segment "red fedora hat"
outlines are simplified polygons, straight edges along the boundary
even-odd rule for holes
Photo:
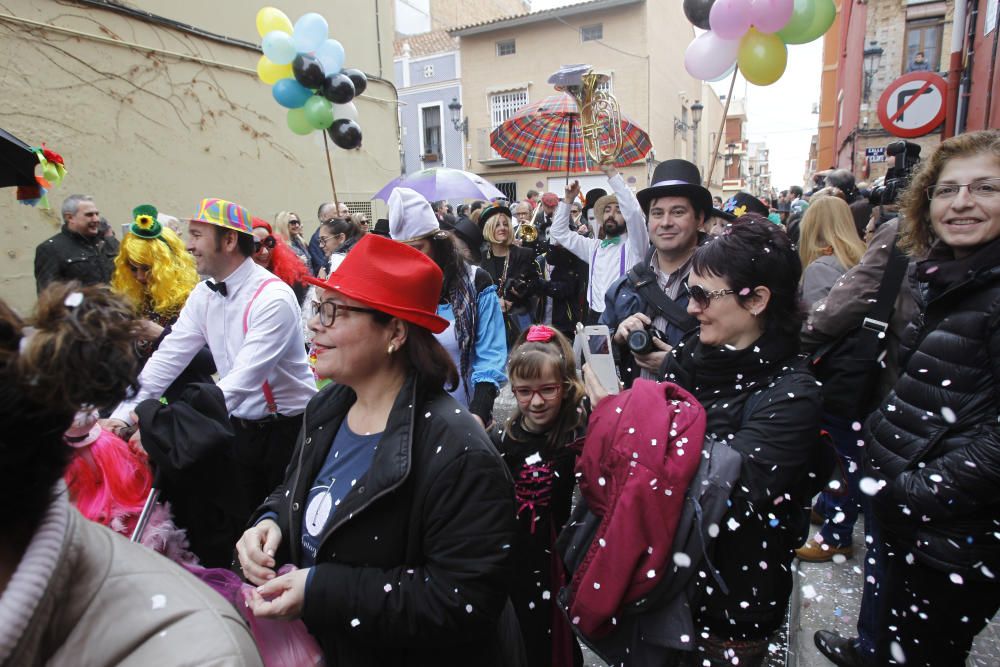
[[[442,271],[432,259],[410,246],[373,234],[366,234],[351,250],[339,266],[325,281],[311,277],[304,277],[305,281],[323,289],[334,291],[367,306],[427,329],[434,333],[441,333],[450,325],[449,321],[436,314],[443,281]]]

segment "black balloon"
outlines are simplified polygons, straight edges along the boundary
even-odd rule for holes
[[[362,142],[362,132],[360,127],[355,121],[348,119],[340,119],[335,121],[327,131],[333,142],[339,147],[346,150],[352,150],[360,147]]]
[[[319,90],[320,94],[334,104],[345,104],[351,101],[355,95],[355,87],[350,77],[343,72],[341,72],[326,77]]]
[[[711,29],[709,21],[709,17],[710,11],[716,0],[684,0],[683,5],[684,12],[689,21],[695,26],[707,30]]]
[[[303,86],[310,89],[316,89],[323,85],[325,78],[325,74],[322,66],[318,60],[312,56],[300,54],[296,56],[292,64],[294,77]]]
[[[349,68],[341,71],[350,78],[354,85],[355,89],[355,95],[361,95],[366,90],[368,82],[366,75],[361,70],[353,68]]]

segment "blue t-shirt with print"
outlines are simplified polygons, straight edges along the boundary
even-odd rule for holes
[[[306,510],[303,518],[301,535],[302,555],[300,567],[305,568],[314,566],[320,538],[336,508],[353,487],[369,469],[382,434],[358,435],[351,431],[345,419],[340,426],[324,463],[315,479],[307,497]]]

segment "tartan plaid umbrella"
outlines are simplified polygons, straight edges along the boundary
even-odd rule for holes
[[[538,168],[547,171],[563,171],[580,172],[593,170],[598,167],[586,155],[582,138],[580,113],[575,101],[569,94],[561,93],[544,98],[522,108],[496,128],[490,135],[491,146],[502,156],[525,166]],[[641,159],[651,150],[652,146],[647,133],[623,115],[622,122],[623,147],[614,165],[620,168]]]

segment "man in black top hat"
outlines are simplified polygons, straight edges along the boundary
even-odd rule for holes
[[[618,347],[622,377],[628,381],[641,376],[658,380],[668,352],[697,322],[685,312],[688,299],[686,284],[694,251],[705,238],[701,227],[713,208],[712,194],[701,185],[700,172],[695,165],[685,160],[675,159],[663,162],[655,169],[650,187],[639,191],[636,196],[647,221],[647,229],[652,245],[641,262],[634,266],[607,291],[605,310],[600,321],[614,332],[614,341]],[[652,337],[653,351],[632,354],[628,343],[631,333],[653,328],[664,334],[665,341]]]

